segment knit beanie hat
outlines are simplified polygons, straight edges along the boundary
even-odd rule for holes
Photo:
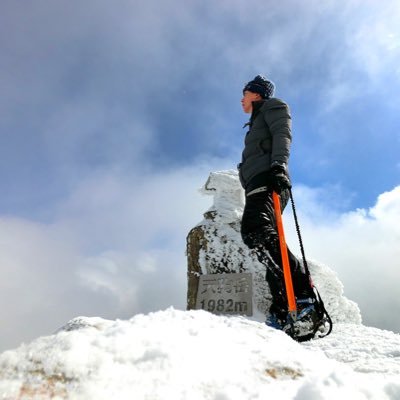
[[[243,90],[243,92],[245,91],[249,91],[254,93],[258,93],[263,99],[267,99],[272,97],[274,94],[275,87],[274,83],[268,80],[264,77],[260,75],[257,75],[254,79],[246,84]]]

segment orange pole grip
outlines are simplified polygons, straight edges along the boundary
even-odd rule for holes
[[[286,291],[288,303],[289,312],[296,314],[297,310],[294,292],[292,279],[289,261],[287,247],[285,239],[282,217],[281,212],[280,199],[279,195],[275,192],[272,193],[273,201],[276,220],[277,227],[280,246],[281,254],[283,266],[283,271]]]

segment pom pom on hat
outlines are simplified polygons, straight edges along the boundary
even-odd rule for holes
[[[246,84],[242,92],[249,91],[254,93],[258,93],[263,99],[267,99],[272,97],[274,95],[275,87],[274,83],[268,80],[264,77],[260,75],[257,75],[254,79]]]

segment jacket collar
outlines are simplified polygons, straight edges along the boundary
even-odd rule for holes
[[[254,120],[259,112],[261,108],[265,102],[264,98],[263,100],[260,100],[252,102],[252,113],[249,122],[244,125],[243,128],[247,127],[248,125],[251,129],[252,123],[253,125]]]
[[[260,100],[252,102],[252,108],[253,106],[251,119],[253,119],[253,115],[254,117],[259,111],[262,106],[265,102],[265,100]]]

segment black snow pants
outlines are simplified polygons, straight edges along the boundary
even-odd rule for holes
[[[278,313],[287,313],[287,298],[285,292],[282,261],[272,196],[272,190],[268,189],[267,190],[247,196],[241,224],[241,233],[244,243],[251,249],[255,250],[259,261],[266,266],[266,279],[269,285],[272,297],[272,302],[271,311]],[[306,298],[312,296],[312,285],[309,278],[299,260],[288,250],[288,255],[294,290],[296,298]],[[285,189],[280,196],[282,212],[288,202],[289,198],[289,191]]]

